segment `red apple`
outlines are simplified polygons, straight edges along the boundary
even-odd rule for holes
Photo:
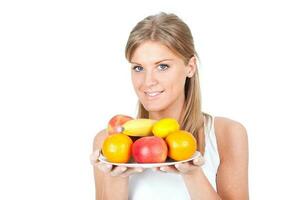
[[[132,117],[124,115],[119,115],[121,114],[117,115],[116,115],[109,120],[107,129],[108,133],[109,134],[120,133],[122,130],[122,125],[126,122],[133,119]]]
[[[155,136],[147,136],[140,138],[135,141],[132,146],[132,154],[135,161],[139,163],[154,163],[165,162],[165,161],[167,157],[168,149],[167,145],[163,139],[159,137]]]

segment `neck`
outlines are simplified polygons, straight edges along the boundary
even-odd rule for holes
[[[182,110],[183,112],[185,105],[184,106],[185,99],[183,94],[180,98],[179,98],[169,106],[166,109],[158,111],[153,112],[149,112],[149,118],[152,119],[158,120],[164,118],[168,117],[169,118],[173,118],[177,120],[178,121],[180,121],[182,113]]]

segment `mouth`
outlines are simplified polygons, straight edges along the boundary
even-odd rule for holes
[[[164,91],[155,91],[151,92],[144,92],[147,98],[150,99],[158,98]]]

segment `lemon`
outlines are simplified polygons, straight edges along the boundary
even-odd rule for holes
[[[176,119],[172,118],[164,118],[156,122],[153,126],[153,127],[152,131],[155,136],[163,138],[167,137],[170,133],[177,131],[180,129],[180,126]]]

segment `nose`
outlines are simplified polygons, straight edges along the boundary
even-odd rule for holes
[[[144,79],[145,86],[149,87],[157,84],[157,81],[153,72],[151,71],[147,71],[145,75],[145,81]]]

